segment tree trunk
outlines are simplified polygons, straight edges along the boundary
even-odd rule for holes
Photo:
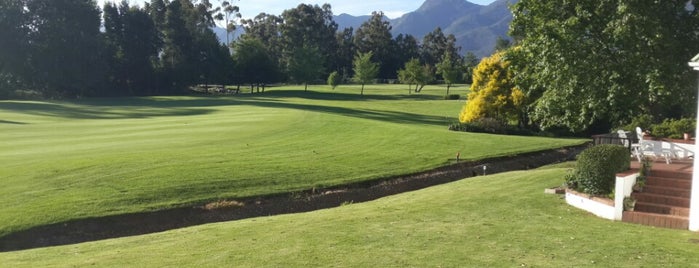
[[[359,95],[363,96],[364,84],[365,83],[362,83],[361,92],[361,94]]]
[[[254,84],[252,83],[250,84],[251,88],[251,94],[254,94]]]
[[[309,84],[305,83],[304,84],[305,88],[304,86],[304,91],[307,92],[307,89],[308,85]]]
[[[449,94],[451,84],[449,83],[447,83],[447,96],[448,98]]]

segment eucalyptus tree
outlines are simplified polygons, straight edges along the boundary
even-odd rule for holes
[[[280,33],[280,28],[283,21],[281,17],[274,15],[263,13],[261,13],[251,19],[245,19],[241,22],[244,28],[245,32],[241,38],[247,38],[259,40],[265,48],[266,52],[269,54],[271,59],[278,65],[280,65],[280,60],[282,56],[282,43]]]
[[[530,99],[535,99],[532,118],[542,127],[565,127],[573,131],[582,131],[594,126],[600,126],[604,128],[629,122],[632,117],[647,114],[669,117],[692,113],[696,95],[693,75],[684,63],[699,51],[698,28],[698,1],[661,1],[615,0],[547,1],[522,0],[513,6],[514,19],[511,25],[511,34],[519,41],[508,56],[516,70],[518,87],[522,88]]]
[[[226,47],[231,45],[230,35],[235,31],[237,27],[236,21],[243,17],[242,16],[238,6],[232,4],[228,1],[223,1],[221,5],[222,5],[222,14],[217,18],[225,20],[226,40]]]

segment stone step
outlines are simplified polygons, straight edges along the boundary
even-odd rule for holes
[[[689,208],[685,207],[670,206],[668,205],[650,203],[642,202],[637,201],[635,205],[635,211],[640,212],[645,212],[650,213],[670,215],[688,217],[689,215]]]
[[[684,207],[689,208],[690,200],[689,198],[678,197],[666,195],[649,193],[645,192],[640,193],[633,193],[632,196],[639,202],[658,204],[680,207]]]
[[[656,185],[648,185],[644,186],[642,191],[643,193],[647,193],[663,195],[678,197],[689,198],[691,197],[691,190],[689,189],[677,188],[660,186]]]
[[[623,222],[633,223],[651,226],[666,228],[678,229],[687,230],[689,226],[689,221],[688,217],[679,216],[671,215],[666,215],[650,213],[634,211],[624,211],[622,219]]]

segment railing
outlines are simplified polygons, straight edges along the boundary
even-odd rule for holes
[[[626,147],[631,151],[631,145],[639,142],[635,134],[627,131],[626,138],[619,137],[619,133],[614,133],[594,135],[592,136],[594,145],[607,144],[613,144],[622,145]]]

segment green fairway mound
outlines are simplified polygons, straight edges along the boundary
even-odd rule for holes
[[[699,262],[695,232],[662,229],[605,220],[572,208],[559,196],[542,194],[541,189],[562,183],[567,168],[547,167],[543,169],[511,172],[477,177],[379,199],[374,201],[305,213],[256,218],[232,222],[209,224],[159,233],[64,246],[0,253],[0,263],[8,267],[308,267],[586,267],[691,267]]]
[[[233,201],[219,201],[199,206],[164,210],[155,212],[128,214],[80,220],[37,227],[0,238],[0,251],[8,251],[76,243],[111,238],[145,234],[213,222],[236,220],[254,217],[303,212],[340,206],[344,204],[364,202],[391,195],[424,188],[473,176],[498,173],[508,171],[536,168],[548,164],[572,160],[585,146],[573,147],[484,160],[463,162],[419,173],[322,189],[314,189],[279,195],[254,197]]]

